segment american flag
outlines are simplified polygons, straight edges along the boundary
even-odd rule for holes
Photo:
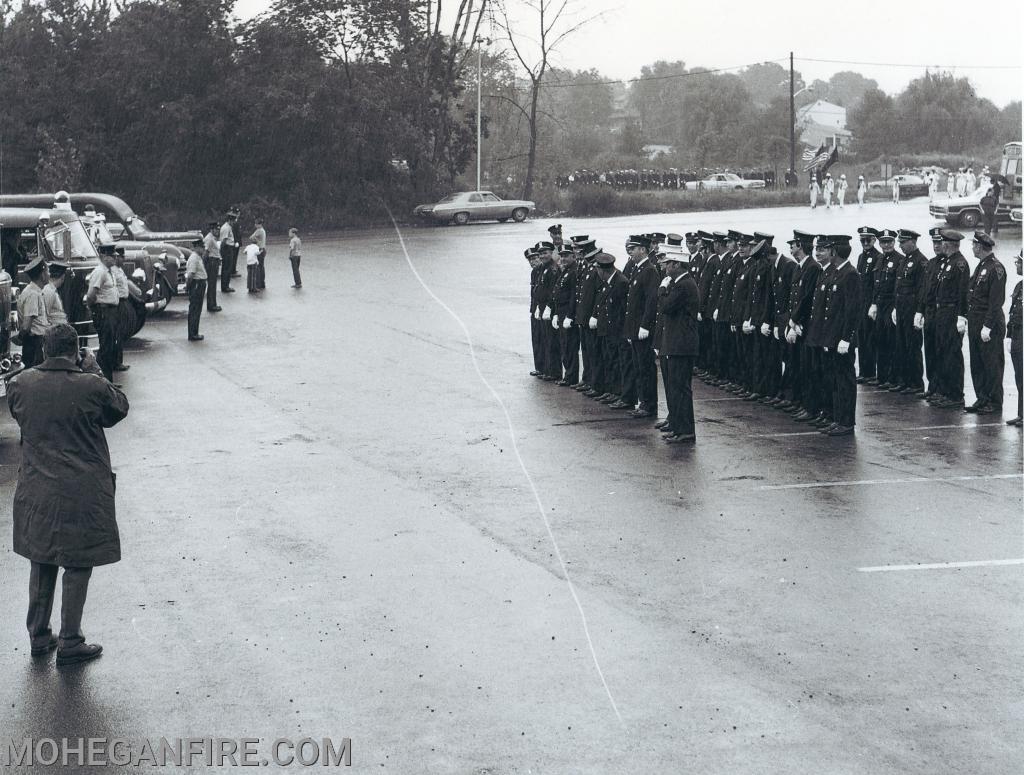
[[[829,149],[822,145],[817,153],[809,160],[807,165],[803,168],[805,172],[820,167],[826,168],[838,160],[838,154],[836,148]]]
[[[816,152],[810,148],[807,148],[802,154],[802,158],[804,162],[809,162],[825,150],[825,146],[823,143]]]

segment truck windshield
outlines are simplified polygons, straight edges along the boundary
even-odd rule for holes
[[[98,255],[92,242],[83,224],[78,219],[67,223],[59,222],[46,230],[45,237],[53,254],[57,259],[72,262],[94,261],[98,259]]]

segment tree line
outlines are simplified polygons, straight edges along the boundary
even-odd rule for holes
[[[414,204],[475,182],[477,57],[474,43],[499,0],[464,0],[442,14],[440,0],[277,0],[265,14],[244,23],[234,18],[229,0],[0,0],[0,190],[5,193],[92,189],[120,194],[156,226],[186,226],[236,202],[272,221],[327,226],[385,217],[385,204],[402,215]],[[643,67],[636,83],[609,82],[598,70],[572,71],[553,67],[545,49],[533,60],[523,47],[491,44],[480,57],[484,184],[504,195],[543,198],[557,175],[576,169],[647,167],[642,146],[661,143],[676,148],[665,164],[681,168],[788,165],[789,121],[789,70],[769,62],[722,74],[677,62],[656,62]],[[960,153],[1013,139],[1020,135],[1020,102],[1001,109],[975,95],[968,79],[928,72],[894,97],[855,72],[812,83],[797,105],[823,98],[845,106],[859,159],[915,150]],[[569,22],[550,39],[565,40],[582,25]],[[510,44],[515,35],[506,15],[499,27]]]

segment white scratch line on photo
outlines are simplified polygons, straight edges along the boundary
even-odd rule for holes
[[[874,566],[856,568],[858,571],[866,573],[877,572],[924,570],[949,569],[977,567],[1024,565],[1024,558],[1015,558],[1013,559],[969,561],[902,565]]]
[[[427,294],[453,318],[462,330],[467,342],[472,362],[478,377],[498,404],[506,419],[513,451],[521,469],[531,489],[533,496],[559,563],[572,598],[577,608],[595,668],[614,712],[620,724],[625,725],[600,665],[588,626],[587,619],[579,599],[535,484],[526,467],[519,450],[511,415],[502,399],[484,376],[478,362],[472,337],[467,327],[459,316],[427,286],[414,265],[408,252],[396,221],[385,203],[385,207],[391,220],[407,263],[410,269]]]
[[[968,429],[992,427],[1001,427],[1005,424],[999,421],[994,423],[960,424],[925,426],[898,428],[862,428],[861,432],[880,433],[898,433],[916,431],[947,429]],[[755,434],[755,437],[766,438],[800,436],[820,434],[820,431],[800,431],[798,432],[785,432],[777,433]]]
[[[916,483],[938,483],[964,481],[989,480],[1011,479],[1024,477],[1022,473],[1012,474],[976,475],[945,477],[912,477],[896,479],[878,479],[809,483],[778,485],[763,485],[755,488],[762,491],[773,490],[802,489],[864,485]]]

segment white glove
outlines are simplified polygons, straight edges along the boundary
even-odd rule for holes
[[[798,337],[803,335],[803,328],[800,324],[795,326],[795,331]]]
[[[718,319],[718,309],[715,309],[713,313],[713,319],[716,323]]]
[[[730,325],[730,331],[734,333],[737,331],[737,327],[734,325]]]
[[[760,328],[760,333],[764,336],[770,336],[771,330],[771,326],[767,323],[763,323]]]
[[[672,282],[672,278],[667,276],[661,281],[660,286],[661,288],[665,288]]]
[[[573,319],[568,317],[563,320],[562,324],[562,328],[568,330],[571,326],[573,322]]]
[[[744,334],[749,334],[753,332],[754,328],[750,321],[748,320],[743,322],[742,329]]]
[[[539,308],[534,311],[533,316],[535,320],[541,320],[541,315],[540,310]]]
[[[797,338],[796,331],[791,327],[786,334],[786,339],[789,344],[796,344]]]
[[[897,316],[895,308],[894,308],[891,313],[891,320],[893,325],[897,325]]]
[[[966,317],[958,316],[956,326],[957,332],[962,335],[967,332],[967,321]]]
[[[638,331],[638,339],[641,341],[646,340],[649,336],[649,332],[645,327],[640,327]]]
[[[850,343],[842,339],[838,344],[837,351],[840,355],[844,355],[848,354],[850,347]]]
[[[869,308],[868,313],[868,317],[873,320],[877,320],[878,309],[876,304],[872,304]]]
[[[552,313],[550,307],[546,307],[543,312],[542,319],[546,321],[551,319]]]
[[[982,341],[986,343],[990,342],[991,338],[991,330],[988,326],[983,326],[980,333],[980,337]]]
[[[595,317],[591,317],[588,322],[589,328],[595,331],[598,326],[598,322]]]
[[[924,323],[924,317],[923,313],[915,313],[914,320],[914,328],[919,330],[923,329]]]
[[[828,347],[824,347],[823,350],[826,353],[830,352]]]
[[[780,339],[780,331],[778,326],[775,326],[773,330],[773,334],[775,339],[778,340]]]
[[[701,313],[699,311],[697,314],[697,320],[698,322],[702,322],[703,318]]]
[[[558,329],[559,327],[559,319],[557,315],[552,316],[552,328],[554,329]]]

